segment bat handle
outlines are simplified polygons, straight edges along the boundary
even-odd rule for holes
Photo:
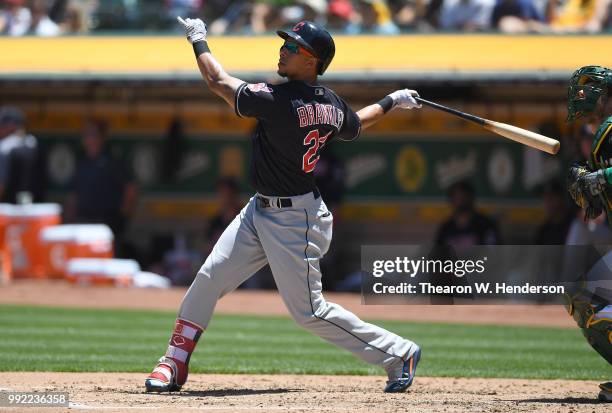
[[[415,97],[416,101],[420,103],[434,108],[457,116],[469,121],[476,123],[482,126],[484,126],[486,122],[486,119],[457,110],[448,107],[419,97]]]
[[[181,16],[177,16],[177,20],[183,27],[187,27],[188,24],[187,23]]]

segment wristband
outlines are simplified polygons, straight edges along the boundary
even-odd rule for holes
[[[379,104],[382,108],[384,113],[386,113],[394,107],[394,103],[393,99],[389,96],[387,95],[376,104]]]
[[[196,58],[197,58],[202,54],[207,52],[210,53],[210,50],[208,46],[207,41],[204,40],[193,43],[193,48]]]

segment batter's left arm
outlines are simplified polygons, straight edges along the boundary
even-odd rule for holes
[[[388,95],[377,103],[367,106],[356,112],[361,122],[362,128],[368,128],[376,123],[388,112],[396,107],[407,109],[419,108],[422,106],[413,98],[420,95],[415,90],[405,89],[398,90]]]
[[[206,40],[207,31],[206,26],[202,20],[198,19],[183,19],[177,16],[177,20],[185,28],[187,39],[192,45],[196,56],[199,69],[210,90],[214,93],[222,98],[234,109],[236,90],[245,82],[242,80],[229,75],[211,53]]]

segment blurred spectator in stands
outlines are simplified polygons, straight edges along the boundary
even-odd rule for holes
[[[218,212],[211,220],[206,232],[205,241],[204,255],[208,255],[221,235],[228,226],[241,211],[243,204],[240,198],[238,184],[233,178],[227,177],[219,180],[216,186],[216,204],[218,207]],[[242,288],[273,288],[274,282],[269,267],[267,266],[257,272],[240,286]]]
[[[426,1],[422,0],[389,0],[389,5],[395,22],[401,30],[419,30],[422,26],[427,6]]]
[[[442,6],[444,0],[429,0],[426,2],[425,9],[423,18],[420,24],[420,31],[431,31],[436,30],[439,26],[439,22],[440,14]]]
[[[125,244],[124,233],[129,220],[135,208],[137,199],[137,189],[132,177],[130,169],[112,155],[106,143],[107,124],[100,120],[90,120],[86,123],[83,133],[84,156],[78,161],[72,187],[73,192],[69,196],[66,208],[66,217],[68,221],[83,223],[103,223],[109,226],[114,232],[117,255],[123,257],[129,247]]]
[[[497,29],[505,33],[512,33],[545,32],[550,30],[546,24],[545,17],[540,11],[533,0],[498,0],[492,12],[491,23],[492,28]]]
[[[607,13],[607,17],[604,20],[602,24],[602,30],[607,32],[612,31],[612,1],[608,1]]]
[[[282,27],[283,25],[281,21],[280,12],[283,7],[292,5],[292,0],[256,0],[252,8],[250,25],[253,33],[260,34],[267,32],[277,27]]]
[[[358,0],[358,13],[361,18],[360,25],[361,32],[385,35],[393,35],[399,33],[399,29],[395,24],[392,19],[390,10],[386,0]]]
[[[314,174],[317,186],[328,208],[332,213],[334,218],[333,223],[334,238],[330,247],[326,254],[320,261],[321,270],[325,275],[323,281],[325,290],[337,290],[337,285],[344,275],[340,255],[341,250],[339,247],[342,243],[341,237],[342,233],[341,229],[343,223],[340,211],[340,207],[344,197],[346,186],[345,187],[346,171],[343,161],[334,154],[332,150],[326,150],[320,156]]]
[[[185,234],[181,232],[176,232],[173,238],[173,248],[165,252],[163,256],[163,265],[161,273],[171,279],[173,285],[184,286],[188,286],[192,283],[194,278],[197,273],[202,261],[202,255],[195,251],[188,248],[187,241]]]
[[[100,3],[95,9],[92,17],[95,21],[95,29],[104,31],[111,30],[122,30],[131,29],[130,25],[133,23],[134,13],[130,11],[130,6],[125,4],[125,0],[109,0]]]
[[[0,11],[0,34],[5,34],[11,36],[22,36],[26,34],[30,27],[32,18],[30,10],[26,6],[25,0],[4,0],[0,3],[3,7]]]
[[[46,0],[33,0],[30,7],[31,13],[31,23],[28,34],[44,37],[50,37],[57,36],[61,34],[60,26],[53,21],[49,16],[47,2]]]
[[[305,20],[324,22],[327,11],[327,0],[256,0],[252,8],[251,19],[251,29],[254,33],[259,34],[270,31],[276,28],[290,26],[300,21]]]
[[[584,214],[584,210],[580,210],[572,222],[569,229],[566,241],[566,245],[612,245],[612,230],[607,223],[606,213],[604,213],[592,220],[586,220]]]
[[[574,130],[570,130],[567,137],[568,139],[568,143],[567,148],[568,152],[566,155],[568,159],[567,161],[569,164],[578,163],[586,163],[590,156],[593,139],[599,125],[587,122],[581,124]]]
[[[159,24],[160,17],[159,14],[161,8],[158,1],[152,3],[144,2],[140,2],[137,0],[121,0],[123,11],[123,16],[125,17],[128,29],[133,29],[156,30],[155,26]]]
[[[327,23],[326,27],[330,30],[339,32],[343,32],[350,35],[359,33],[360,28],[359,25],[361,18],[353,6],[352,0],[331,0],[328,8]]]
[[[40,202],[44,200],[45,185],[44,160],[37,139],[25,130],[25,117],[22,111],[17,108],[5,106],[0,108],[0,202],[9,203],[21,203]]]
[[[579,32],[596,33],[601,31],[610,11],[610,0],[550,0],[548,6],[548,16],[550,25],[553,31],[566,33]]]
[[[217,35],[226,33],[227,32],[242,32],[246,26],[250,25],[250,17],[253,7],[251,0],[237,0],[231,2],[220,16],[214,20],[211,20],[212,22],[210,26],[210,32]]]
[[[475,207],[475,196],[473,187],[467,182],[462,181],[451,185],[448,191],[448,197],[452,210],[452,216],[439,227],[435,239],[435,243],[441,245],[448,245],[454,247],[459,247],[477,245],[495,245],[501,243],[501,239],[497,226],[493,220],[477,211]]]
[[[439,19],[439,28],[443,30],[466,31],[480,31],[490,29],[491,25],[491,15],[495,4],[495,0],[444,0],[441,7]]]
[[[54,0],[47,14],[51,20],[59,25],[62,34],[81,34],[89,32],[93,25],[93,20],[92,16],[98,7],[98,0]]]
[[[314,173],[316,184],[329,210],[334,214],[337,212],[339,207],[343,200],[345,192],[345,184],[346,172],[344,162],[334,154],[332,150],[328,150],[321,153]]]
[[[92,23],[91,16],[83,5],[71,1],[67,6],[61,20],[60,27],[63,34],[83,34],[89,32]]]
[[[543,206],[545,214],[545,221],[537,228],[534,243],[538,245],[561,245],[565,244],[569,230],[575,215],[574,211],[569,206],[567,200],[567,191],[557,180],[549,183],[544,187],[542,195]]]
[[[199,12],[199,17],[201,16],[204,21],[207,22],[207,27],[211,23],[216,19],[223,15],[231,6],[237,3],[243,3],[247,0],[236,0],[232,1],[222,0],[202,0],[202,6]],[[176,16],[175,21],[176,23]]]
[[[591,156],[593,139],[597,130],[598,125],[594,123],[584,123],[579,127],[578,133],[580,156],[577,161],[582,163],[586,163]]]
[[[183,286],[190,285],[194,278],[202,262],[202,255],[198,252],[188,247],[187,238],[184,232],[180,231],[176,231],[171,234],[167,233],[155,234],[150,237],[150,248],[147,249],[143,261],[139,264],[148,271],[162,275],[170,279],[173,285]]]
[[[203,254],[208,255],[217,241],[225,229],[233,220],[242,208],[242,203],[240,199],[238,185],[234,178],[221,178],[216,185],[216,204],[218,207],[218,212],[210,221],[206,234],[206,249]]]
[[[68,0],[53,0],[49,5],[48,14],[50,19],[57,23],[62,22],[65,18],[66,11],[68,4],[72,1]]]
[[[181,167],[185,149],[185,138],[182,121],[178,118],[174,118],[171,122],[168,130],[160,148],[161,152],[160,154],[162,178],[166,183],[173,183],[176,179],[177,174]]]
[[[326,0],[296,0],[296,5],[294,6],[285,7],[283,14],[283,18],[286,23],[294,24],[303,20],[307,20],[317,22],[322,24],[326,24],[326,17],[328,8],[328,4]]]
[[[175,22],[177,16],[188,17],[194,18],[200,16],[203,0],[165,0],[166,12],[168,17],[171,21]]]

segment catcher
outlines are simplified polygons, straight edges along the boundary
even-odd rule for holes
[[[612,221],[612,100],[612,70],[599,66],[584,66],[573,73],[568,89],[568,122],[583,118],[590,122],[600,125],[595,135],[587,164],[571,166],[568,178],[568,190],[578,206],[585,210],[585,219],[595,219],[605,211],[609,225]],[[568,310],[578,324],[590,345],[606,360],[612,365],[612,291],[606,287],[594,289],[590,282],[586,282],[586,288],[582,288],[569,299]],[[600,384],[599,400],[612,402],[612,381]],[[612,275],[605,273],[605,282],[610,281]]]

